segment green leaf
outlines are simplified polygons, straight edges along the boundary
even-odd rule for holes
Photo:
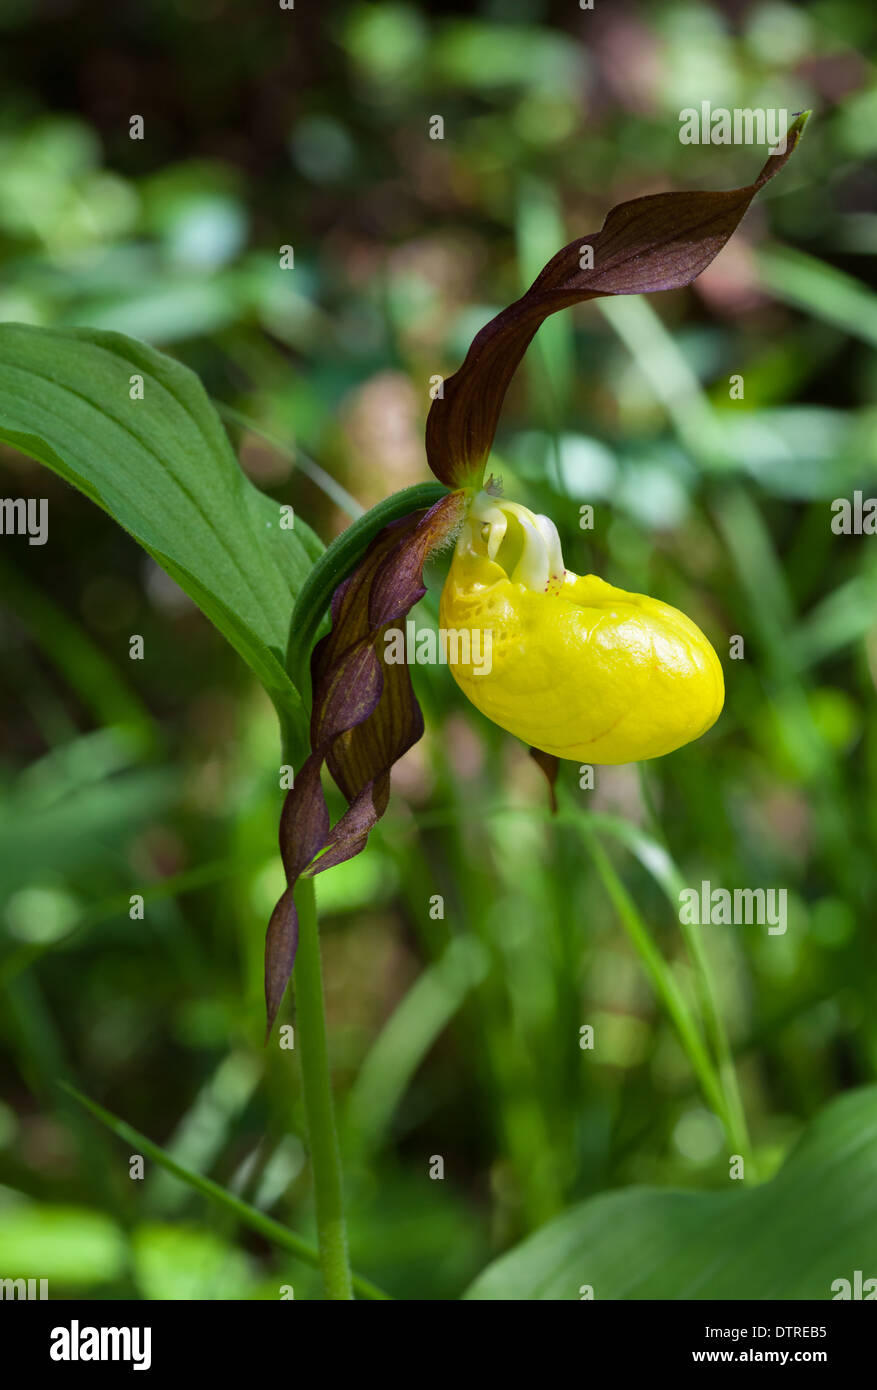
[[[722,1192],[694,1192],[640,1188],[602,1194],[570,1210],[489,1266],[466,1292],[465,1298],[497,1300],[579,1300],[581,1285],[591,1285],[595,1299],[731,1300],[736,1299],[833,1299],[835,1280],[877,1277],[877,1192],[873,1180],[877,1151],[877,1086],[854,1091],[830,1104],[810,1125],[778,1174],[769,1183],[749,1189],[731,1180]]]
[[[239,467],[221,423],[197,377],[184,366],[152,348],[117,333],[85,329],[58,330],[0,323],[0,439],[49,467],[109,513],[197,603],[251,667],[287,721],[305,727],[302,703],[285,669],[285,651],[294,600],[323,546],[297,517],[293,529],[280,529],[280,507],[251,484]],[[130,399],[131,376],[143,377],[143,399]]]
[[[838,269],[796,248],[777,246],[763,249],[758,253],[757,264],[764,283],[773,293],[817,317],[872,345],[877,345],[877,298],[866,284]]]
[[[125,1263],[125,1239],[115,1223],[105,1214],[82,1207],[17,1202],[0,1210],[0,1270],[3,1276],[44,1278],[56,1284],[82,1289],[113,1280],[120,1275]]]
[[[164,1301],[237,1301],[247,1298],[255,1281],[255,1265],[251,1258],[214,1232],[174,1223],[151,1222],[138,1227],[132,1234],[132,1264],[136,1283],[146,1299]]]

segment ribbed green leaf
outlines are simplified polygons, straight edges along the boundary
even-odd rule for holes
[[[590,1285],[595,1299],[735,1300],[834,1299],[837,1279],[877,1278],[877,1190],[873,1178],[877,1157],[877,1086],[850,1093],[831,1104],[809,1127],[778,1174],[769,1183],[750,1189],[729,1179],[726,1192],[693,1192],[639,1188],[602,1194],[572,1209],[485,1269],[464,1296],[474,1300],[579,1300],[581,1286]]]
[[[286,717],[303,723],[301,702],[285,670],[285,651],[293,603],[322,547],[309,528],[296,517],[293,529],[281,529],[279,505],[256,489],[240,469],[223,428],[197,377],[181,364],[146,345],[117,333],[83,329],[59,330],[0,323],[0,439],[45,464],[112,515],[187,592],[248,663]],[[131,399],[131,377],[143,377],[143,399]]]

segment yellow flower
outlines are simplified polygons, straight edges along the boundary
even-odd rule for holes
[[[466,642],[447,643],[453,677],[470,701],[489,719],[536,748],[565,759],[598,764],[624,763],[664,755],[703,734],[716,721],[725,700],[722,670],[714,649],[699,628],[680,611],[648,596],[625,592],[592,575],[581,577],[565,569],[557,530],[549,518],[481,491],[474,496],[460,534],[441,600],[440,627],[470,635],[468,655]]]

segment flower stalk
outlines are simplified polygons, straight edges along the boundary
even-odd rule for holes
[[[299,1051],[315,1198],[319,1255],[326,1300],[337,1301],[354,1299],[347,1243],[340,1158],[329,1065],[317,911],[313,878],[300,878],[295,892],[299,923],[299,935],[296,971],[297,1050]]]

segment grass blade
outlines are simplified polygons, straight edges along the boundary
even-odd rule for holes
[[[275,1245],[315,1268],[320,1269],[320,1257],[316,1248],[282,1225],[231,1194],[209,1178],[191,1171],[175,1161],[162,1149],[135,1129],[65,1082],[60,1082],[61,1087],[118,1137],[131,1144],[166,1171],[230,1213],[238,1220]],[[365,1299],[387,1300],[390,1296],[366,1279],[353,1274],[353,1287]]]

